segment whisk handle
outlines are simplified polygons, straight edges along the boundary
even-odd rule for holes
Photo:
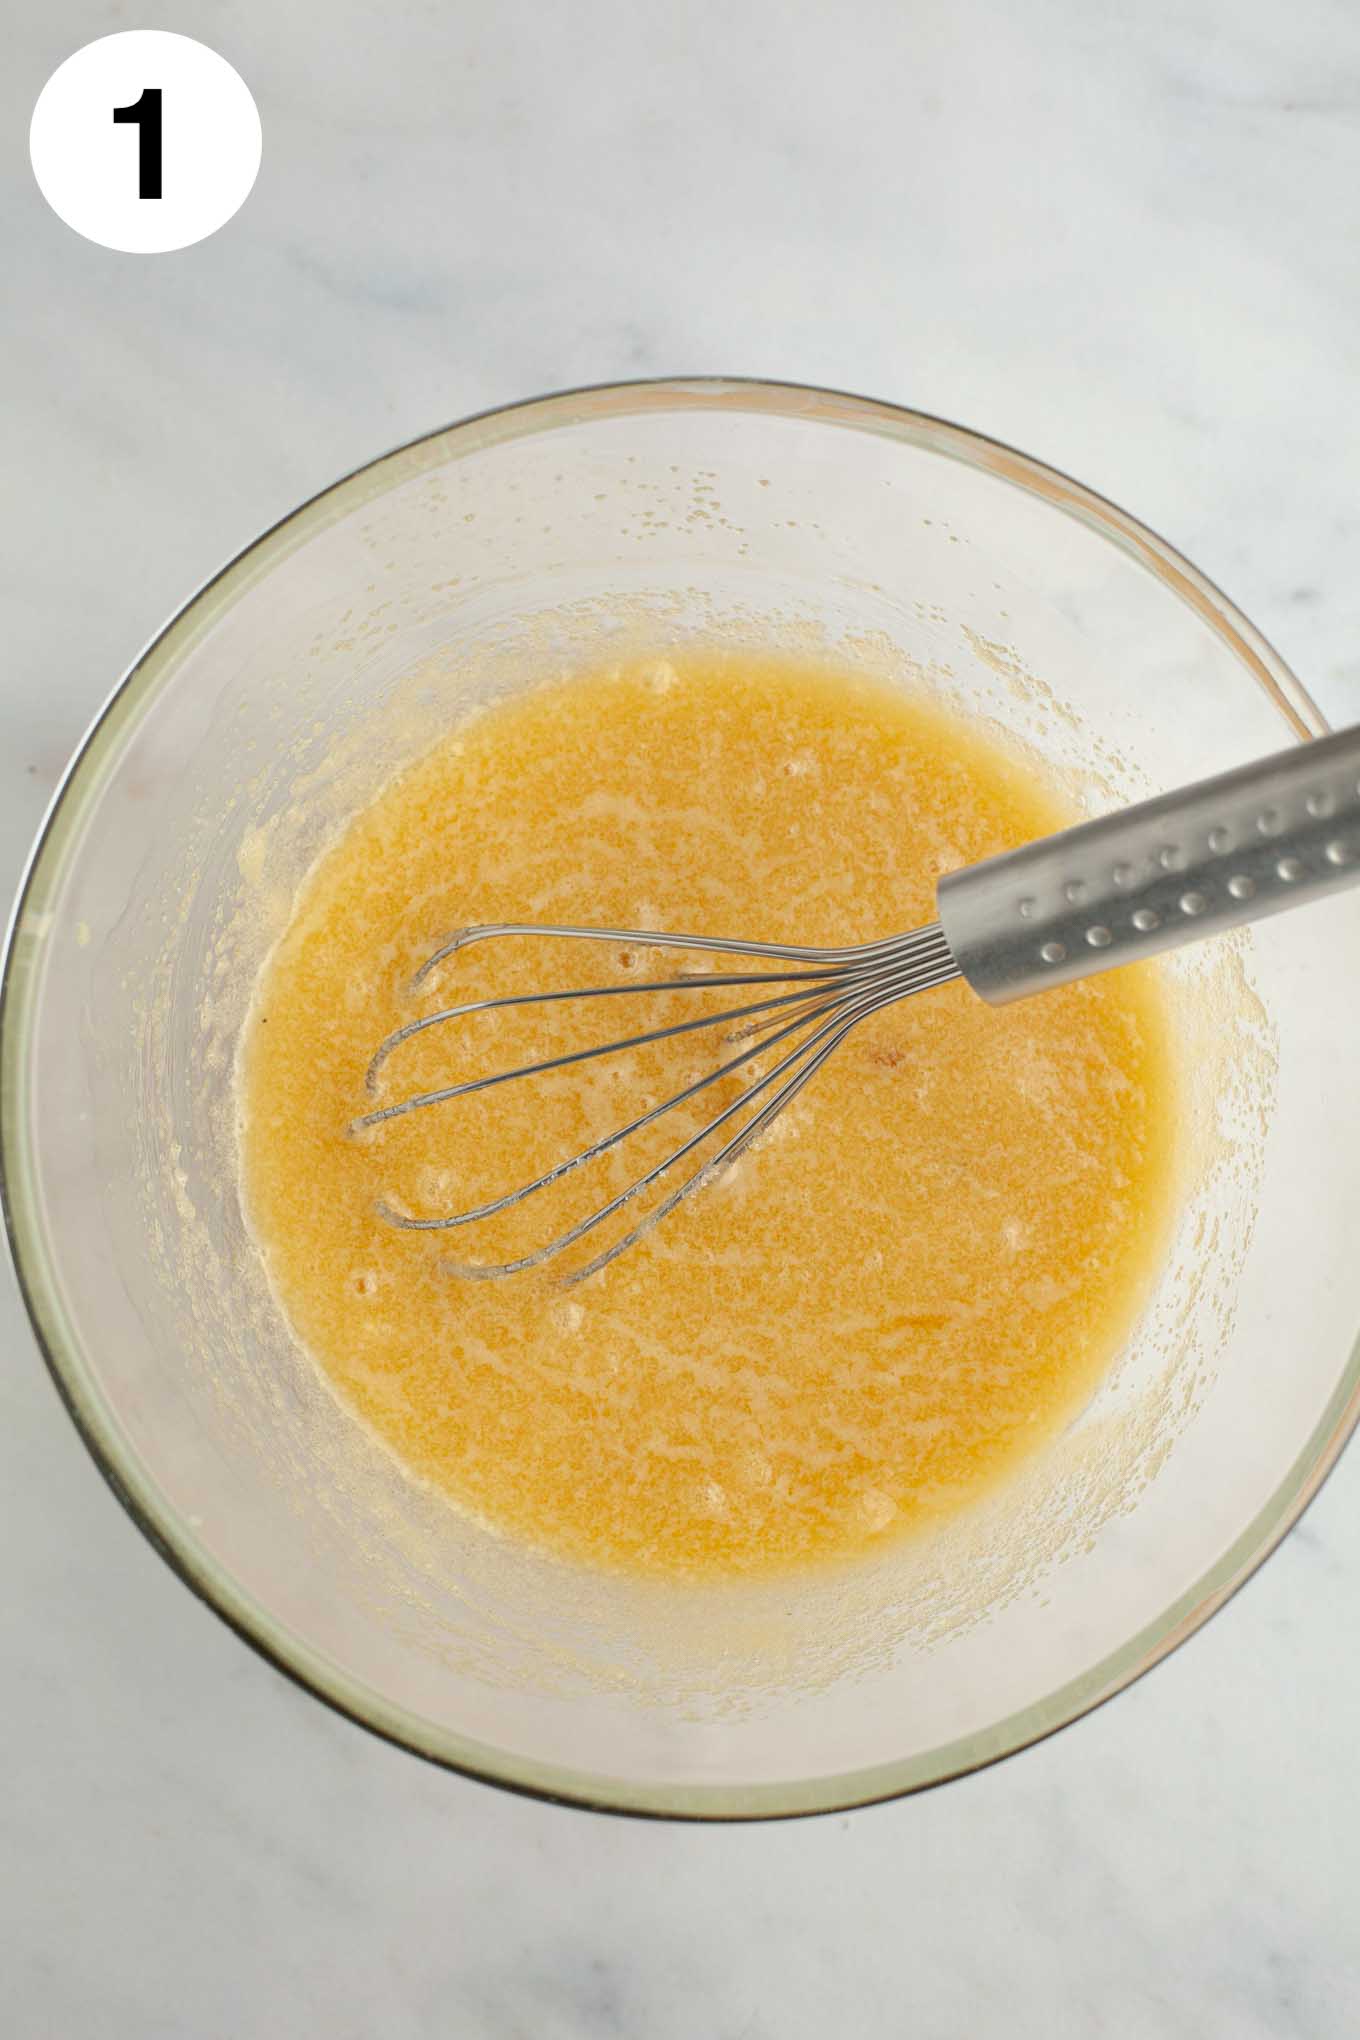
[[[1360,725],[1090,822],[944,877],[937,887],[937,911],[945,936],[966,981],[989,1002],[999,1004],[1257,920],[1360,881]]]

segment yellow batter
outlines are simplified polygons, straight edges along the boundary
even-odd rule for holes
[[[937,874],[1061,826],[1070,817],[973,729],[853,676],[779,661],[691,653],[529,690],[474,719],[398,779],[352,824],[311,874],[259,988],[242,1067],[242,1136],[248,1211],[291,1325],[342,1395],[410,1467],[501,1530],[585,1562],[676,1576],[763,1572],[855,1552],[958,1507],[1073,1414],[1125,1338],[1166,1235],[1171,1201],[1172,1082],[1166,1019],[1155,977],[1136,967],[996,1011],[958,984],[879,1014],[851,1037],[762,1145],[596,1277],[566,1288],[548,1270],[496,1281],[458,1279],[446,1263],[522,1253],[597,1205],[658,1147],[585,1169],[514,1212],[453,1234],[395,1230],[374,1209],[381,1196],[415,1216],[465,1208],[529,1178],[732,1050],[714,1037],[416,1113],[358,1139],[348,1135],[373,1047],[398,1024],[453,1002],[538,986],[674,974],[675,961],[591,945],[471,947],[413,999],[410,974],[450,931],[473,922],[539,920],[668,928],[832,945],[871,940],[931,921]],[[658,1009],[630,998],[432,1028],[389,1059],[377,1102],[632,1030]],[[662,1018],[688,1015],[706,994],[670,994]]]

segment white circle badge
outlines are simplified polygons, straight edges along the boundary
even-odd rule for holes
[[[30,128],[30,154],[37,183],[50,206],[65,223],[90,241],[123,252],[162,252],[189,246],[214,232],[235,214],[253,187],[263,151],[261,125],[252,94],[233,67],[214,51],[189,37],[157,30],[116,33],[82,47],[52,74],[37,101]]]

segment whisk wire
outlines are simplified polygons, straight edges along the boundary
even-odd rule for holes
[[[496,1214],[557,1181],[578,1167],[596,1159],[742,1067],[762,1053],[808,1025],[810,1016],[804,1012],[726,1063],[692,1081],[679,1092],[561,1162],[531,1182],[483,1204],[452,1215],[421,1219],[400,1214],[384,1201],[379,1205],[384,1217],[407,1230],[447,1230]],[[818,1011],[832,1010],[830,1001]]]
[[[768,959],[844,965],[849,957],[865,958],[892,949],[909,937],[893,936],[852,949],[751,941],[734,938],[568,924],[492,923],[470,925],[457,931],[425,960],[412,979],[413,992],[447,959],[466,948],[483,941],[516,936],[626,944],[630,947],[763,957]]]
[[[845,1003],[841,992],[828,995],[824,992],[795,994],[777,1004],[803,1008],[796,1015],[753,1036],[740,1054],[708,1071],[665,1100],[559,1163],[529,1183],[465,1211],[434,1218],[419,1218],[400,1212],[384,1200],[380,1206],[383,1216],[403,1229],[429,1231],[448,1230],[492,1216],[552,1184],[575,1169],[601,1156],[666,1115]],[[879,982],[886,969],[881,966],[875,975],[866,975],[863,989]],[[715,1026],[734,1017],[730,1009],[708,1019]],[[532,1073],[538,1065],[505,1075]],[[731,1039],[742,1039],[742,1029]]]
[[[366,1088],[372,1089],[390,1052],[421,1031],[481,1011],[567,1000],[587,1000],[624,993],[660,992],[769,983],[838,982],[848,991],[865,971],[885,962],[909,962],[931,930],[854,950],[832,952],[780,950],[786,956],[839,956],[840,962],[824,971],[776,976],[690,976],[671,980],[511,995],[452,1007],[409,1023],[390,1034],[378,1048],[366,1072]],[[349,1130],[356,1133],[419,1109],[451,1101],[508,1082],[633,1049],[794,1003],[805,994],[794,992],[677,1023],[421,1093],[356,1117]],[[587,935],[589,939],[603,939],[603,932],[552,927],[536,930],[526,924],[466,931],[469,936],[513,934]],[[607,931],[611,940],[632,940],[634,945],[698,947],[700,938]],[[414,990],[429,969],[423,965],[411,982]],[[453,953],[453,944],[445,944],[444,955]]]
[[[507,995],[463,1003],[408,1022],[387,1036],[374,1054],[365,1075],[365,1088],[371,1093],[376,1090],[378,1075],[390,1054],[408,1040],[433,1027],[478,1013],[565,1002],[720,987],[733,987],[796,982],[824,982],[841,974],[829,968],[803,974],[691,975],[669,980],[650,980],[574,989]]]
[[[389,1223],[414,1231],[448,1231],[507,1210],[601,1156],[798,1035],[803,1037],[768,1070],[754,1074],[740,1094],[620,1192],[543,1245],[518,1257],[494,1263],[447,1262],[448,1272],[476,1280],[535,1269],[570,1248],[670,1174],[744,1112],[752,1115],[633,1227],[565,1279],[574,1284],[601,1270],[705,1183],[721,1174],[768,1128],[858,1023],[883,1007],[960,975],[939,924],[855,948],[838,950],[619,929],[496,923],[462,930],[437,949],[414,976],[416,990],[439,964],[474,942],[505,936],[544,936],[627,944],[634,948],[691,950],[797,963],[810,967],[783,973],[698,973],[678,978],[510,995],[452,1006],[397,1028],[379,1045],[366,1074],[370,1092],[390,1054],[418,1033],[482,1012],[610,997],[784,984],[792,990],[421,1093],[361,1115],[350,1125],[353,1132],[507,1083],[720,1027],[742,1051],[525,1184],[465,1211],[430,1217],[409,1216],[384,1199],[378,1209]]]
[[[352,1130],[359,1131],[430,1106],[445,1103],[511,1082],[647,1046],[718,1025],[723,1019],[736,1020],[798,1002],[807,995],[794,992],[711,1015],[704,1015],[606,1043],[597,1044],[430,1091],[421,1092],[392,1105],[364,1114],[352,1122]]]
[[[831,1019],[808,1041],[803,1043],[663,1159],[613,1198],[546,1244],[517,1258],[494,1264],[446,1262],[447,1271],[464,1278],[479,1279],[517,1273],[537,1267],[573,1245],[617,1213],[675,1168],[787,1071],[806,1060],[809,1050],[824,1042],[827,1054],[872,1007],[868,996],[861,1008]],[[801,1086],[797,1072],[748,1126],[742,1128],[636,1227],[566,1279],[569,1285],[587,1279],[637,1240],[703,1182],[716,1180],[760,1130],[769,1125]]]

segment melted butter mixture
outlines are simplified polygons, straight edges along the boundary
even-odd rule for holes
[[[700,1122],[696,1106],[497,1219],[449,1233],[403,1232],[377,1214],[380,1197],[415,1216],[466,1208],[527,1180],[737,1051],[717,1032],[414,1113],[353,1138],[372,1050],[397,1025],[455,1002],[529,989],[676,974],[676,959],[609,946],[504,941],[468,948],[413,997],[411,973],[458,926],[511,919],[637,926],[829,945],[869,941],[931,921],[938,874],[1064,825],[1071,816],[970,726],[856,676],[772,659],[689,654],[540,687],[483,712],[392,783],[314,867],[259,987],[242,1062],[242,1146],[248,1213],[288,1320],[337,1390],[407,1465],[494,1527],[579,1561],[673,1576],[765,1572],[856,1553],[961,1506],[1075,1413],[1126,1338],[1166,1238],[1173,1200],[1171,1055],[1162,993],[1144,965],[995,1011],[958,983],[879,1014],[854,1032],[761,1144],[606,1269],[571,1288],[546,1268],[498,1280],[461,1280],[447,1264],[522,1254],[598,1205]],[[533,1008],[427,1029],[389,1058],[376,1103],[693,1014],[711,994],[692,992]],[[736,1094],[729,1078],[705,1095],[709,1114]]]

